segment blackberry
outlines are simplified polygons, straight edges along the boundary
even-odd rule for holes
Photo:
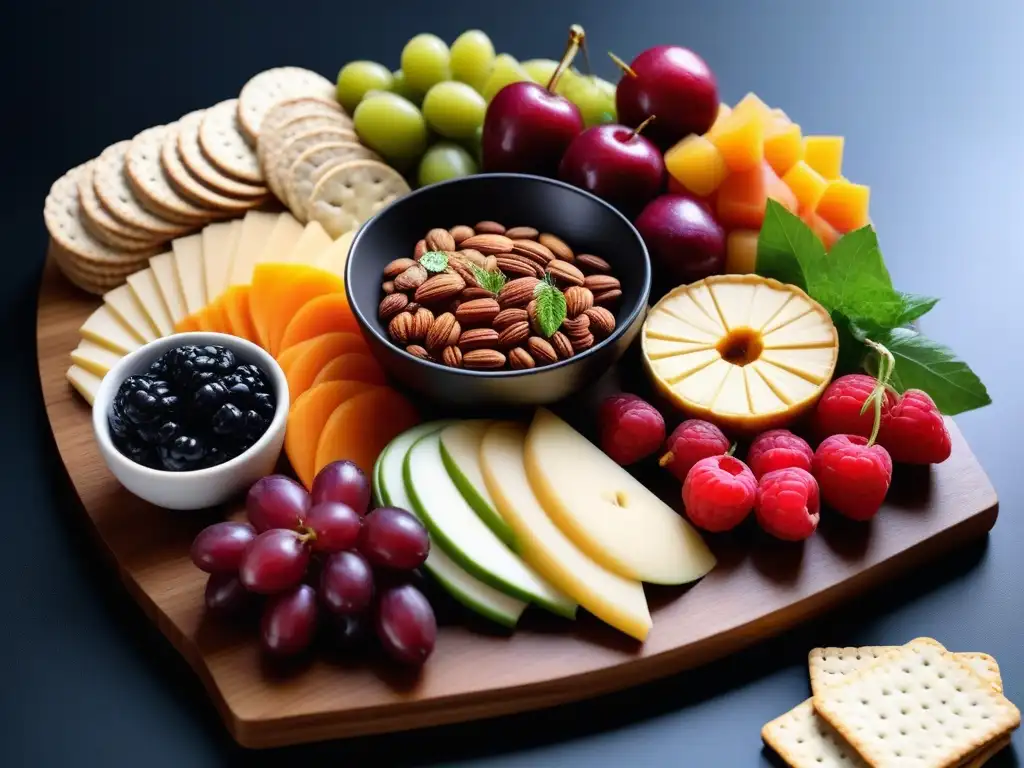
[[[186,345],[171,350],[151,365],[150,372],[163,377],[175,384],[178,390],[191,393],[207,382],[211,381],[231,373],[238,367],[236,358],[233,352],[225,347],[212,345],[204,346]]]

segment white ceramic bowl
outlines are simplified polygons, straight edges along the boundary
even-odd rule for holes
[[[273,357],[256,345],[238,337],[217,333],[195,332],[176,334],[153,341],[122,358],[104,377],[94,402],[92,416],[95,436],[101,454],[112,473],[132,493],[158,506],[180,510],[205,508],[222,503],[251,486],[257,479],[273,472],[283,446],[289,405],[288,387],[284,373]],[[272,421],[264,435],[247,451],[220,465],[198,470],[177,472],[153,469],[136,463],[122,454],[113,443],[109,425],[109,417],[116,392],[127,377],[146,372],[151,364],[170,349],[189,344],[225,346],[233,351],[240,362],[259,366],[265,373],[275,395],[276,407]]]

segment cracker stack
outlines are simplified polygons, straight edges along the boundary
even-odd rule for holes
[[[977,768],[1010,742],[1010,733],[1020,725],[1020,712],[1002,693],[1002,682],[996,660],[984,653],[953,653],[931,638],[919,638],[903,646],[848,648],[815,648],[808,656],[813,697],[764,726],[761,738],[793,768],[894,768],[900,766],[939,768],[950,766]]]

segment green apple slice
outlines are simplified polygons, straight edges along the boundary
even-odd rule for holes
[[[439,541],[434,540],[424,567],[454,598],[474,612],[503,626],[514,627],[528,604],[506,594],[471,576],[445,553]],[[398,507],[417,514],[407,494],[403,474],[403,467],[407,452],[420,437],[444,426],[449,422],[434,422],[416,426],[392,440],[378,458],[373,471],[375,504]]]
[[[464,498],[447,472],[442,459],[439,433],[435,431],[420,437],[406,455],[404,471],[407,492],[417,515],[425,522],[432,538],[466,571],[494,587],[521,599],[533,602],[553,613],[570,618],[575,617],[576,603],[553,587],[513,553],[477,515]]]
[[[449,425],[439,432],[442,461],[450,477],[468,504],[500,540],[515,551],[516,547],[513,531],[497,510],[484,483],[480,462],[480,448],[484,433],[492,422],[488,420],[466,420]]]

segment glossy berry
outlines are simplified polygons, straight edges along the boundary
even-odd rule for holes
[[[336,461],[328,464],[319,471],[313,482],[311,493],[313,505],[326,501],[333,501],[345,504],[351,508],[360,516],[366,516],[369,507],[371,492],[370,482],[363,471],[352,461]]]
[[[883,502],[890,485],[892,474],[892,461],[886,449],[877,444],[867,446],[868,439],[860,436],[843,434],[830,436],[820,444],[814,455],[812,471],[820,487],[821,497],[824,502],[849,518],[862,521],[872,518]]]
[[[813,456],[813,451],[808,443],[798,436],[786,429],[774,429],[758,435],[752,443],[747,454],[747,463],[751,470],[759,481],[768,472],[789,467],[798,467],[810,473]]]
[[[391,507],[383,507],[373,510],[364,520],[359,540],[358,549],[373,566],[403,570],[411,570],[417,568],[425,561],[430,549],[430,539],[424,526],[414,515],[403,509]]]
[[[150,366],[150,373],[172,382],[178,389],[193,393],[203,384],[231,373],[238,364],[233,352],[225,347],[213,345],[202,346],[184,345],[168,351]]]
[[[864,404],[875,388],[878,382],[874,377],[862,374],[850,374],[835,379],[824,392],[815,409],[813,420],[816,433],[822,438],[837,434],[859,435],[866,438],[870,437],[873,429],[875,416],[873,408],[869,407],[861,413]],[[882,404],[882,419],[896,401],[896,396],[887,389]]]
[[[689,471],[696,463],[702,459],[727,453],[730,447],[729,441],[722,431],[716,425],[700,419],[692,419],[681,422],[673,431],[665,443],[665,451],[658,463],[671,472],[680,482],[684,482]]]
[[[204,599],[207,609],[217,614],[226,616],[244,613],[248,609],[253,606],[256,596],[246,590],[235,573],[214,573],[209,576],[204,594]]]
[[[311,542],[313,551],[327,553],[337,552],[354,548],[359,538],[362,522],[362,518],[347,505],[337,502],[322,502],[311,507],[305,519],[305,524],[315,535]]]
[[[665,438],[665,425],[661,414],[651,405],[636,395],[623,393],[607,397],[599,408],[600,444],[603,451],[618,464],[625,466],[641,460],[657,451]]]
[[[929,395],[921,390],[911,389],[904,392],[896,404],[890,408],[881,423],[878,441],[889,453],[892,460],[897,463],[920,464],[940,463],[949,458],[951,451],[951,438],[942,415]]]
[[[310,547],[297,532],[283,529],[272,529],[262,533],[250,544],[240,564],[239,575],[242,583],[249,591],[261,594],[274,594],[290,589],[301,582],[305,574],[310,558]]]
[[[274,656],[293,656],[307,649],[314,639],[317,623],[317,603],[315,590],[307,584],[300,584],[295,588],[272,597],[264,606],[261,624],[261,640],[263,649]]]
[[[798,467],[787,467],[768,472],[761,477],[758,487],[755,516],[758,522],[766,532],[777,538],[788,541],[798,541],[808,538],[816,530],[820,517],[819,486],[813,475],[805,469]]]
[[[246,511],[249,521],[259,533],[274,528],[296,529],[304,520],[311,506],[309,495],[301,485],[285,475],[274,474],[266,476],[258,480],[251,486],[246,499]]]
[[[230,521],[224,521],[209,526],[201,531],[193,542],[190,553],[193,563],[202,570],[209,573],[225,572],[236,573],[249,546],[256,537],[257,533],[253,526],[246,523]]]
[[[732,529],[744,520],[754,507],[757,490],[757,481],[746,464],[732,456],[722,455],[702,459],[695,464],[687,475],[681,492],[687,515],[696,526],[707,531],[718,532]]]

